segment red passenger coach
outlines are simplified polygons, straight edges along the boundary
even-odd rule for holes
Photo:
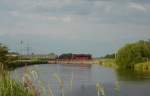
[[[59,59],[66,60],[91,60],[92,59],[92,55],[88,54],[63,54],[59,56]]]
[[[73,54],[72,59],[75,60],[91,60],[92,58],[93,57],[89,54]]]

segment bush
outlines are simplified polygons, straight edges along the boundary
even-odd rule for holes
[[[138,42],[130,44],[128,44],[121,48],[119,50],[116,57],[116,63],[121,67],[123,67],[132,68],[134,65],[135,64],[146,61],[146,60],[150,58],[150,41],[138,41]]]

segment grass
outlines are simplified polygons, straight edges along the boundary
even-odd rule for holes
[[[133,71],[144,72],[150,72],[150,61],[146,61],[144,62],[135,64],[133,69],[135,70]],[[102,66],[112,68],[117,69],[118,67],[115,61],[115,59],[100,59],[98,64],[100,64]]]
[[[11,80],[10,76],[8,71],[4,70],[2,65],[0,65],[0,96],[33,96],[31,92],[24,87],[23,84],[22,84],[18,82],[13,81],[15,80]]]
[[[136,64],[135,63],[134,69],[137,71],[146,72],[150,72],[150,61],[145,62]]]
[[[99,64],[105,67],[114,68],[114,69],[118,68],[117,63],[116,65],[115,59],[100,59],[99,62]]]
[[[0,89],[0,96],[34,96],[20,83],[16,83],[15,81],[10,79],[11,78],[5,77],[7,78],[0,79],[0,86],[1,84]]]

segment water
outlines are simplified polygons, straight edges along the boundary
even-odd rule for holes
[[[36,70],[39,76],[39,78],[38,80],[34,80],[34,83],[37,88],[39,88],[43,85],[46,91],[41,95],[44,96],[44,94],[47,96],[48,96],[48,87],[50,86],[53,92],[54,96],[61,96],[60,84],[59,84],[57,79],[55,78],[56,76],[57,75],[60,79],[64,81],[64,92],[65,96],[98,96],[96,90],[96,85],[99,81],[104,87],[104,88],[106,96],[150,96],[150,74],[142,73],[136,73],[128,71],[120,70],[116,70],[118,71],[109,68],[105,68],[101,66],[97,65],[87,66],[80,66],[57,64],[47,64],[43,65],[40,65],[28,66],[28,69],[32,70],[30,71]],[[18,68],[12,72],[13,78],[20,81],[24,73],[24,68]],[[117,91],[114,89],[116,85],[116,81],[119,81],[119,91]]]

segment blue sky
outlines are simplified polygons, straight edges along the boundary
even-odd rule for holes
[[[30,51],[36,53],[49,53],[53,52],[58,54],[65,53],[90,53],[96,56],[101,56],[110,53],[116,52],[118,48],[122,46],[127,43],[136,41],[142,39],[146,40],[150,38],[150,0],[0,0],[0,42],[5,44],[9,46],[10,50],[20,52],[21,48],[20,41],[22,40],[24,41],[23,46],[25,50],[27,45],[31,47]]]

